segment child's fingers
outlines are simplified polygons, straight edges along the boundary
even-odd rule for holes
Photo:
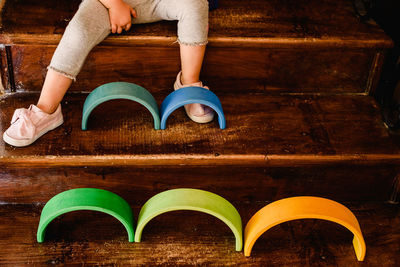
[[[112,24],[112,33],[116,33],[117,29],[117,25],[116,24]]]
[[[122,33],[122,27],[120,26],[118,26],[117,32],[118,34]]]
[[[136,12],[132,7],[130,10],[132,16],[135,18],[137,17]]]
[[[131,27],[131,23],[130,23],[126,25],[125,28],[126,32],[127,30],[128,32]]]

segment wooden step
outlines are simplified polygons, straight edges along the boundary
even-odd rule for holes
[[[391,136],[382,123],[379,110],[373,97],[363,96],[273,96],[264,94],[220,95],[227,121],[227,129],[220,130],[216,121],[203,125],[190,122],[182,108],[173,113],[168,121],[166,130],[154,130],[151,115],[142,105],[123,100],[106,102],[95,109],[89,119],[88,131],[81,131],[81,115],[83,103],[88,94],[69,94],[63,102],[65,122],[61,127],[47,134],[31,146],[24,148],[15,148],[0,142],[0,202],[5,203],[43,203],[53,195],[72,188],[83,187],[96,187],[127,195],[129,201],[135,202],[171,188],[194,187],[226,195],[236,201],[260,201],[300,195],[314,195],[333,198],[339,201],[386,201],[397,189],[392,190],[392,185],[398,175],[400,158],[398,138]],[[37,100],[38,93],[18,93],[5,96],[0,102],[0,128],[5,130],[15,109],[28,106]],[[154,95],[159,103],[165,95]]]
[[[35,144],[25,148],[14,148],[2,142],[0,146],[0,155],[2,164],[48,166],[50,158],[52,165],[84,166],[102,164],[106,166],[125,165],[173,165],[177,164],[192,165],[249,165],[276,166],[291,164],[309,164],[346,162],[356,163],[375,162],[398,163],[400,158],[399,149],[383,124],[377,104],[372,97],[358,96],[272,96],[264,94],[230,95],[220,95],[227,122],[227,128],[221,131],[216,120],[208,124],[197,124],[188,119],[182,108],[170,115],[167,124],[167,130],[154,130],[153,120],[149,112],[142,106],[131,101],[119,100],[106,102],[95,109],[89,118],[88,131],[81,131],[82,106],[87,94],[69,94],[62,103],[65,120],[63,125],[39,140]],[[38,100],[38,94],[21,93],[3,97],[0,104],[1,124],[2,129],[7,129],[15,108],[26,107]],[[156,95],[159,104],[165,97]]]
[[[391,45],[391,41],[380,28],[365,24],[357,19],[351,1],[343,0],[336,1],[328,0],[311,0],[306,4],[299,1],[289,0],[284,2],[277,0],[266,1],[262,0],[250,0],[245,3],[239,0],[220,1],[218,9],[210,12],[210,40],[213,45],[236,46],[241,47],[249,42],[258,47],[264,47],[269,44],[284,45],[293,40],[299,41],[289,45],[304,46],[318,46],[325,42],[328,46],[353,45],[357,47],[387,47]],[[81,0],[64,1],[66,0],[56,1],[43,0],[39,6],[35,0],[6,0],[2,12],[2,41],[9,44],[19,43],[24,44],[40,43],[57,45],[66,26],[80,4]],[[103,44],[121,46],[141,44],[148,45],[153,44],[168,44],[176,39],[176,22],[163,22],[144,25],[135,25],[135,30],[122,35],[113,35]],[[156,41],[161,38],[163,42]],[[149,39],[145,41],[144,37]]]
[[[100,165],[75,167],[67,166],[53,166],[50,158],[47,166],[40,167],[30,166],[21,167],[9,166],[1,166],[0,171],[0,203],[15,204],[43,204],[55,195],[67,190],[77,188],[98,188],[108,190],[123,196],[130,203],[138,203],[165,190],[180,188],[195,188],[213,192],[220,194],[233,201],[240,201],[245,203],[257,201],[271,201],[288,197],[307,195],[324,197],[341,201],[396,201],[400,197],[398,188],[393,188],[399,171],[398,165],[392,164],[357,165],[353,164],[322,164],[307,166],[291,166],[289,161],[286,167],[234,166],[182,166],[178,164],[174,166],[117,166],[113,167]]]
[[[152,220],[144,229],[142,243],[128,243],[126,231],[118,221],[110,216],[94,212],[77,212],[64,215],[52,222],[47,229],[46,241],[42,244],[36,243],[36,231],[42,206],[26,205],[0,205],[0,264],[4,266],[64,264],[69,265],[94,265],[98,264],[134,266],[174,265],[239,266],[287,266],[325,265],[334,266],[359,266],[352,245],[352,234],[344,228],[336,224],[321,220],[299,220],[282,224],[270,230],[260,237],[253,249],[251,257],[245,258],[242,252],[236,252],[234,248],[234,236],[228,227],[216,218],[202,213],[186,211],[169,213],[164,214]],[[352,210],[358,219],[367,245],[367,252],[364,264],[371,266],[397,266],[399,250],[398,243],[400,236],[400,215],[398,206],[392,206],[379,203],[366,203],[353,202],[344,204]],[[255,212],[268,203],[233,203],[240,213],[244,227]],[[136,218],[141,204],[132,203]]]
[[[256,92],[341,94],[345,93],[372,94],[375,90],[386,49],[392,47],[392,42],[379,27],[360,22],[355,15],[351,0],[312,0],[305,3],[301,1],[229,0],[220,2],[220,7],[210,13],[210,26],[209,43],[201,79],[220,92]],[[9,91],[40,91],[47,66],[67,24],[78,7],[80,0],[42,1],[40,5],[34,0],[7,0],[2,11],[2,21],[0,35],[0,44],[6,45],[0,48],[3,86]],[[103,83],[122,80],[137,83],[153,91],[171,87],[175,77],[180,68],[178,44],[172,44],[176,39],[176,22],[164,22],[145,25],[135,25],[131,32],[121,35],[112,35],[91,52],[85,65],[71,89],[75,91],[90,91]]]

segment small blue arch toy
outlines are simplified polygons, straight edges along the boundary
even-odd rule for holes
[[[211,107],[218,115],[219,127],[224,130],[226,126],[226,122],[221,103],[218,97],[212,92],[204,88],[200,87],[184,87],[169,94],[162,103],[160,110],[161,116],[161,129],[165,130],[167,120],[170,114],[177,109],[187,104],[198,103]]]

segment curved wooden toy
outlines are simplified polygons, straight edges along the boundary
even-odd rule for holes
[[[87,130],[87,121],[90,115],[94,108],[103,103],[110,100],[119,99],[126,99],[134,101],[140,103],[148,109],[152,115],[154,120],[154,128],[159,131],[160,127],[160,120],[158,106],[156,101],[152,95],[144,88],[138,85],[132,83],[122,82],[113,82],[102,85],[98,87],[89,94],[85,101],[83,109],[82,122],[82,130]]]
[[[134,224],[132,211],[128,203],[123,199],[114,193],[104,190],[92,188],[79,188],[65,191],[55,196],[47,202],[42,211],[37,232],[37,241],[40,243],[44,241],[45,232],[48,225],[52,220],[61,215],[69,212],[81,210],[88,210],[99,211],[111,215],[120,221],[125,227],[128,233],[129,242],[134,242],[134,230],[133,226]]]
[[[161,129],[165,130],[167,120],[170,114],[177,109],[187,104],[198,103],[211,107],[218,115],[219,125],[221,129],[225,129],[226,125],[225,117],[223,111],[221,103],[218,97],[212,92],[208,90],[201,87],[186,87],[175,91],[170,94],[166,97],[162,103],[160,111],[161,117]]]
[[[246,226],[244,236],[245,240],[244,251],[245,256],[250,256],[252,248],[256,240],[265,232],[269,229],[281,223],[298,219],[304,219],[308,218],[328,220],[339,224],[347,228],[354,234],[353,243],[356,255],[359,261],[363,261],[366,251],[366,246],[358,221],[352,212],[340,203],[324,198],[303,196],[301,197],[295,197],[279,200],[272,203],[259,210],[250,220]]]
[[[225,199],[220,196],[210,192],[196,189],[175,189],[171,190],[165,191],[154,196],[145,203],[140,212],[136,229],[135,242],[140,242],[142,232],[145,226],[150,220],[159,215],[170,211],[183,210],[191,210],[198,211],[212,215],[218,218],[228,225],[234,234],[236,239],[236,250],[241,251],[243,242],[242,239],[242,224],[240,215],[234,206]]]

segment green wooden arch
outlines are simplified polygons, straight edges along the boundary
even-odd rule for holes
[[[113,193],[105,190],[92,188],[79,188],[65,191],[55,196],[47,202],[42,211],[37,232],[37,241],[40,243],[44,241],[45,232],[49,223],[57,217],[63,214],[74,211],[83,210],[89,210],[102,212],[111,215],[120,221],[127,230],[129,242],[134,242],[134,223],[132,211],[128,203],[124,199]]]
[[[159,131],[160,127],[160,118],[159,113],[158,106],[156,101],[149,91],[142,87],[138,85],[132,83],[124,82],[113,82],[102,85],[98,87],[90,93],[86,99],[83,107],[82,122],[82,130],[87,130],[87,122],[90,115],[93,110],[99,105],[105,102],[116,99],[125,99],[134,101],[140,103],[148,109],[152,115],[154,120],[154,128]]]
[[[220,196],[210,192],[196,189],[184,189],[176,189],[165,191],[154,196],[145,203],[140,212],[136,229],[135,242],[140,242],[142,232],[145,226],[150,220],[159,215],[170,211],[183,210],[194,210],[212,215],[223,221],[231,229],[235,236],[236,240],[236,251],[241,251],[243,243],[242,232],[242,224],[240,215],[234,206],[225,199]]]

